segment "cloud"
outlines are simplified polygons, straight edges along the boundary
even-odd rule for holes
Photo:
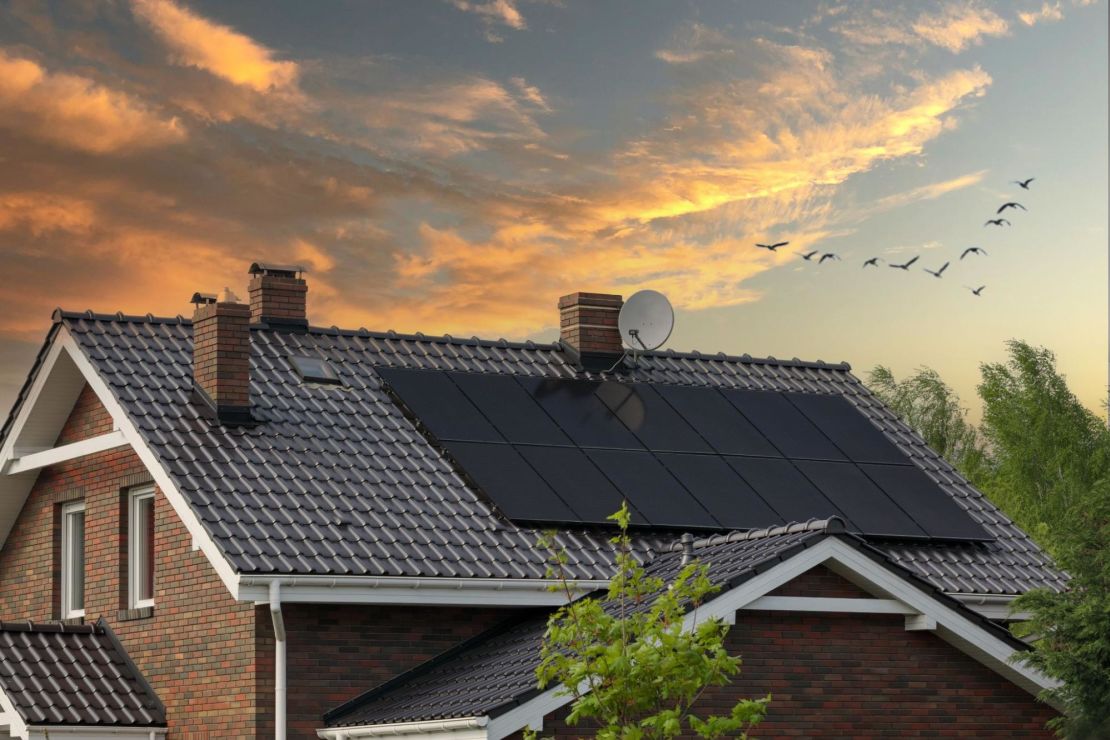
[[[137,17],[146,22],[173,53],[174,63],[201,69],[237,85],[241,85],[259,92],[295,90],[300,69],[295,62],[274,60],[274,52],[231,28],[211,21],[169,0],[132,0],[133,11]]]
[[[735,55],[735,42],[720,31],[697,22],[684,24],[674,35],[668,47],[655,52],[656,58],[669,64],[678,65],[698,63],[716,57],[729,57]]]
[[[23,136],[71,149],[97,154],[142,150],[184,140],[186,131],[176,118],[162,116],[145,103],[123,92],[111,89],[87,77],[64,73],[52,73],[33,60],[12,56],[0,48],[0,127],[16,132]]]
[[[903,192],[885,196],[870,204],[865,208],[846,214],[841,218],[841,222],[864,220],[879,213],[903,207],[911,203],[927,200],[933,200],[949,193],[964,189],[981,183],[988,170],[980,170],[942,181],[932,183]]]
[[[451,5],[462,11],[475,14],[481,17],[486,30],[486,39],[494,44],[503,41],[502,37],[493,30],[496,25],[504,26],[519,31],[527,29],[527,24],[523,16],[516,7],[517,0],[487,0],[483,2],[475,0],[447,0]]]
[[[550,106],[538,87],[528,84],[524,77],[512,77],[510,81],[517,89],[519,97],[545,112],[550,112]]]
[[[67,232],[75,234],[87,233],[94,223],[95,215],[93,206],[85,200],[51,192],[21,192],[17,193],[0,193],[0,232],[25,232],[34,239],[56,232]]]
[[[1007,22],[990,9],[967,5],[962,6],[950,5],[937,14],[921,14],[911,27],[917,35],[932,44],[956,53],[962,51],[970,45],[982,43],[982,37],[1007,35],[1009,29]]]
[[[1027,26],[1033,26],[1039,22],[1052,22],[1062,20],[1063,14],[1059,2],[1052,4],[1045,2],[1039,10],[1031,11],[1019,12],[1018,15],[1020,21]]]

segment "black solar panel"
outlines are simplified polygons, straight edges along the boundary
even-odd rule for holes
[[[379,373],[397,398],[451,456],[463,474],[510,519],[535,523],[604,524],[623,500],[629,502],[633,524],[670,529],[750,529],[840,515],[851,530],[875,537],[954,540],[988,540],[992,537],[849,402],[840,396],[530,377],[523,376],[381,368]]]

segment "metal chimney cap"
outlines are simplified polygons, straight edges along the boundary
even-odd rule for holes
[[[207,293],[195,292],[189,302],[195,305],[205,305],[212,304],[217,302],[217,295],[214,293]]]
[[[253,262],[248,271],[250,275],[266,275],[277,277],[298,278],[306,269],[301,265],[284,265],[272,263]]]

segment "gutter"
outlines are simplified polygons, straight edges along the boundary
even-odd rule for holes
[[[286,634],[282,612],[281,595],[282,580],[276,579],[269,582],[269,606],[273,623],[275,643],[275,740],[286,740],[286,707],[287,687],[286,664]]]
[[[417,735],[433,735],[437,736],[465,732],[484,737],[489,718],[484,716],[448,719],[333,728],[318,730],[317,736],[326,740],[355,740],[361,738],[395,737]]]
[[[1029,612],[1011,612],[1012,602],[1018,597],[1014,595],[992,594],[975,594],[952,592],[946,592],[947,595],[957,600],[986,618],[993,620],[1009,620],[1020,621],[1027,620],[1030,616]]]

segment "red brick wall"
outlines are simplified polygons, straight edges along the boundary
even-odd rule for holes
[[[288,681],[287,722],[289,738],[314,738],[324,712],[442,653],[460,642],[484,631],[511,615],[509,610],[487,608],[285,604],[282,610],[287,632],[287,671]],[[259,668],[270,680],[258,703],[267,708],[272,707],[273,632],[267,611],[265,622],[259,621]],[[268,717],[258,734],[272,736],[272,720]]]
[[[773,695],[767,719],[753,731],[752,737],[971,737],[984,738],[1055,737],[1043,727],[1056,713],[1029,694],[929,632],[906,632],[901,615],[823,614],[741,611],[727,638],[728,650],[743,657],[742,673],[729,686],[707,690],[698,705],[702,713],[727,713],[738,699]],[[849,598],[864,595],[855,585],[820,566],[776,590],[775,594]],[[561,720],[564,710],[545,720],[543,737],[571,738],[589,735],[580,728],[568,728]]]
[[[0,554],[0,618],[42,621],[59,617],[57,521],[60,502],[84,499],[86,506],[86,619],[91,622],[103,615],[168,708],[172,740],[197,737],[252,737],[255,733],[255,607],[236,603],[201,552],[192,550],[190,536],[160,491],[156,492],[156,575],[154,612],[152,617],[121,621],[119,612],[126,607],[126,519],[122,517],[127,487],[151,480],[144,466],[128,447],[79,458],[43,469]],[[87,386],[59,437],[60,444],[111,431],[110,417]]]

